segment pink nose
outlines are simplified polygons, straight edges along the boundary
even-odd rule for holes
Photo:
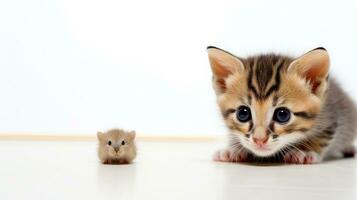
[[[267,142],[269,138],[268,137],[260,138],[255,138],[253,137],[254,144],[255,142],[256,144],[261,146],[262,145],[263,145]]]

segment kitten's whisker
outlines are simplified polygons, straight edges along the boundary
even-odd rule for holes
[[[290,145],[288,146],[292,147],[298,151],[305,156],[306,156],[306,153],[305,152],[301,150],[293,144],[289,143],[286,145]]]

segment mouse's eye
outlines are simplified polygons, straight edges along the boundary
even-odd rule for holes
[[[113,143],[109,140],[108,143],[109,146]]]
[[[123,141],[122,140],[121,145],[125,145],[125,141]]]

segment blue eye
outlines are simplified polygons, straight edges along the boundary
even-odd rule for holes
[[[251,114],[250,108],[246,106],[240,106],[237,111],[236,114],[236,118],[241,122],[247,122],[251,120],[252,119]]]
[[[286,108],[284,107],[280,107],[282,108],[278,108],[274,111],[273,120],[277,122],[282,124],[288,122],[290,119],[291,115],[290,111]]]

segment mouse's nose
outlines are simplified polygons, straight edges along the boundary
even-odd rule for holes
[[[119,150],[119,146],[115,146],[114,149],[117,153]]]

